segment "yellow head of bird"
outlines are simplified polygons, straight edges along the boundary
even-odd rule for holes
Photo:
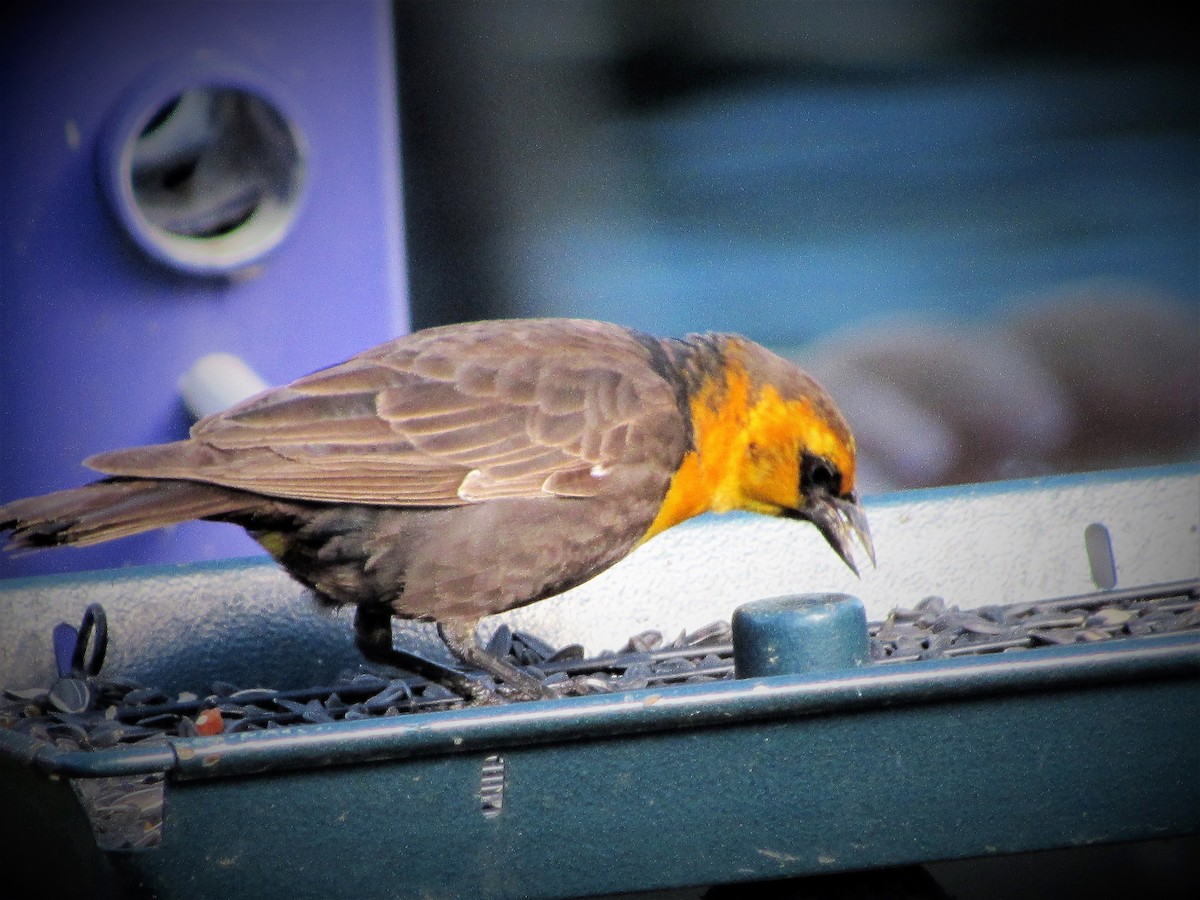
[[[856,536],[873,562],[874,556],[868,526],[855,494],[856,450],[852,433],[830,397],[817,382],[792,363],[747,340],[731,336],[724,341],[724,365],[689,397],[694,446],[685,456],[660,511],[646,538],[699,513],[739,510],[811,521],[850,568],[857,572],[850,549],[851,538]]]

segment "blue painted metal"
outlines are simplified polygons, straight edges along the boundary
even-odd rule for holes
[[[834,671],[863,665],[870,661],[870,649],[865,608],[858,598],[844,594],[815,594],[772,598],[741,605],[733,614],[732,626],[736,673],[738,678]]]
[[[1200,785],[1190,776],[1200,762],[1200,746],[1186,737],[1200,690],[1200,639],[1141,639],[1125,650],[1055,648],[1028,662],[964,660],[909,665],[834,680],[794,676],[520,707],[412,716],[412,721],[289,728],[278,733],[176,741],[164,844],[151,852],[111,855],[113,865],[159,896],[218,897],[553,897],[789,876],[1193,832],[1200,827]],[[484,816],[479,795],[483,766],[498,754],[504,761],[504,806],[497,816]]]
[[[215,351],[234,352],[271,383],[282,383],[408,329],[403,263],[391,5],[385,0],[311,0],[297,5],[268,2],[54,2],[21,5],[0,27],[0,155],[4,160],[0,193],[0,500],[73,486],[90,480],[80,461],[92,452],[183,437],[190,423],[178,397],[177,380],[198,358]],[[188,276],[152,261],[130,240],[104,200],[102,134],[139,99],[149,102],[192,81],[232,73],[276,104],[304,138],[306,177],[305,202],[281,244],[268,257],[223,278]],[[250,555],[262,552],[241,530],[207,523],[192,523],[130,540],[64,553],[0,559],[0,577]]]

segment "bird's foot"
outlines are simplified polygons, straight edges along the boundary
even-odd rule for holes
[[[497,690],[506,701],[521,701],[551,699],[559,696],[554,689],[546,685],[538,678],[509,663],[479,646],[474,637],[474,623],[438,622],[438,629],[440,636],[454,655],[470,667],[487,672],[500,684]]]
[[[414,673],[447,689],[473,706],[498,705],[513,702],[556,698],[558,694],[554,689],[543,684],[540,680],[480,648],[472,638],[465,640],[459,629],[447,630],[439,623],[439,633],[454,655],[472,668],[485,672],[495,680],[495,685],[454,668],[393,646],[392,615],[385,609],[358,607],[355,618],[356,643],[364,656],[371,661]]]

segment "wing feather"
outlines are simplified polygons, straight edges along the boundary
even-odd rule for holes
[[[678,415],[675,389],[651,367],[644,339],[618,326],[579,320],[516,320],[478,323],[419,332],[373,348],[341,364],[311,374],[198,422],[188,440],[103,454],[86,461],[97,470],[114,475],[171,477],[206,482],[292,499],[388,505],[450,506],[507,497],[562,496],[587,497],[601,490],[608,474],[625,463],[634,431],[662,428],[663,416]]]

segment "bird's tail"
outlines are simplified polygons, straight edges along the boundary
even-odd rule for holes
[[[0,506],[0,532],[12,531],[6,550],[16,550],[65,545],[89,545],[135,534],[192,519],[214,517],[246,506],[246,496],[240,492],[218,486],[189,481],[130,478],[109,478],[76,488],[14,501]]]

